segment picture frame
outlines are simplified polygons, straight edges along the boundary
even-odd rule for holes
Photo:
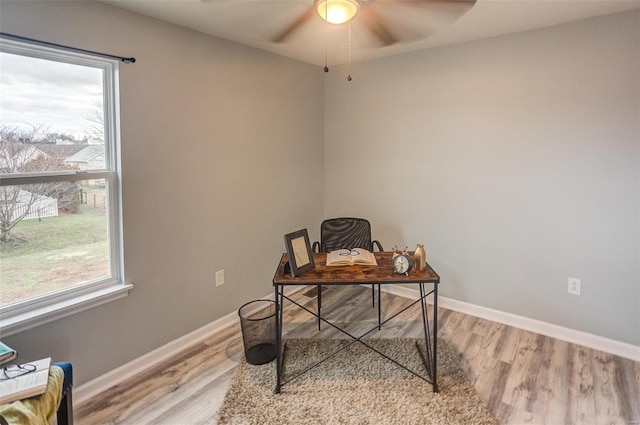
[[[315,264],[307,230],[306,228],[284,235],[285,246],[288,258],[288,263],[292,277],[295,277],[305,272],[315,268]]]

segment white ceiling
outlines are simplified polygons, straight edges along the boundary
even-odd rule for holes
[[[392,0],[368,0],[377,13],[383,17],[391,30],[403,37],[404,41],[390,46],[382,46],[358,20],[358,14],[351,22],[351,61],[355,62],[390,55],[551,26],[592,17],[611,14],[640,8],[640,0],[480,0],[463,16],[451,23],[446,20],[446,9],[436,2],[418,4],[414,1],[396,2]],[[316,14],[281,44],[269,41],[313,5],[313,0],[102,0],[112,5],[242,44],[321,66],[325,64],[325,51],[329,66],[347,63],[349,59],[349,25],[328,25]]]

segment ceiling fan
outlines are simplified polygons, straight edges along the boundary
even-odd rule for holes
[[[316,17],[316,13],[326,22],[337,25],[343,24],[355,19],[370,31],[380,42],[384,46],[392,45],[401,41],[400,31],[395,31],[394,25],[375,9],[379,6],[387,7],[393,4],[399,4],[419,7],[426,6],[442,6],[447,9],[446,14],[445,25],[465,14],[475,4],[476,0],[313,0],[313,4],[290,24],[272,38],[273,42],[279,43],[284,42],[288,39],[301,27]],[[435,28],[430,28],[431,32]]]

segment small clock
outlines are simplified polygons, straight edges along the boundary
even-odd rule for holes
[[[412,269],[413,263],[409,255],[402,253],[404,254],[399,254],[394,257],[392,261],[393,269],[395,273],[408,275],[408,272]]]

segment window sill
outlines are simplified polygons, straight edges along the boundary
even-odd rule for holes
[[[9,336],[52,321],[81,312],[118,299],[126,297],[133,286],[129,284],[117,285],[94,291],[33,310],[19,314],[12,315],[6,314],[0,317],[0,332],[3,337]]]

